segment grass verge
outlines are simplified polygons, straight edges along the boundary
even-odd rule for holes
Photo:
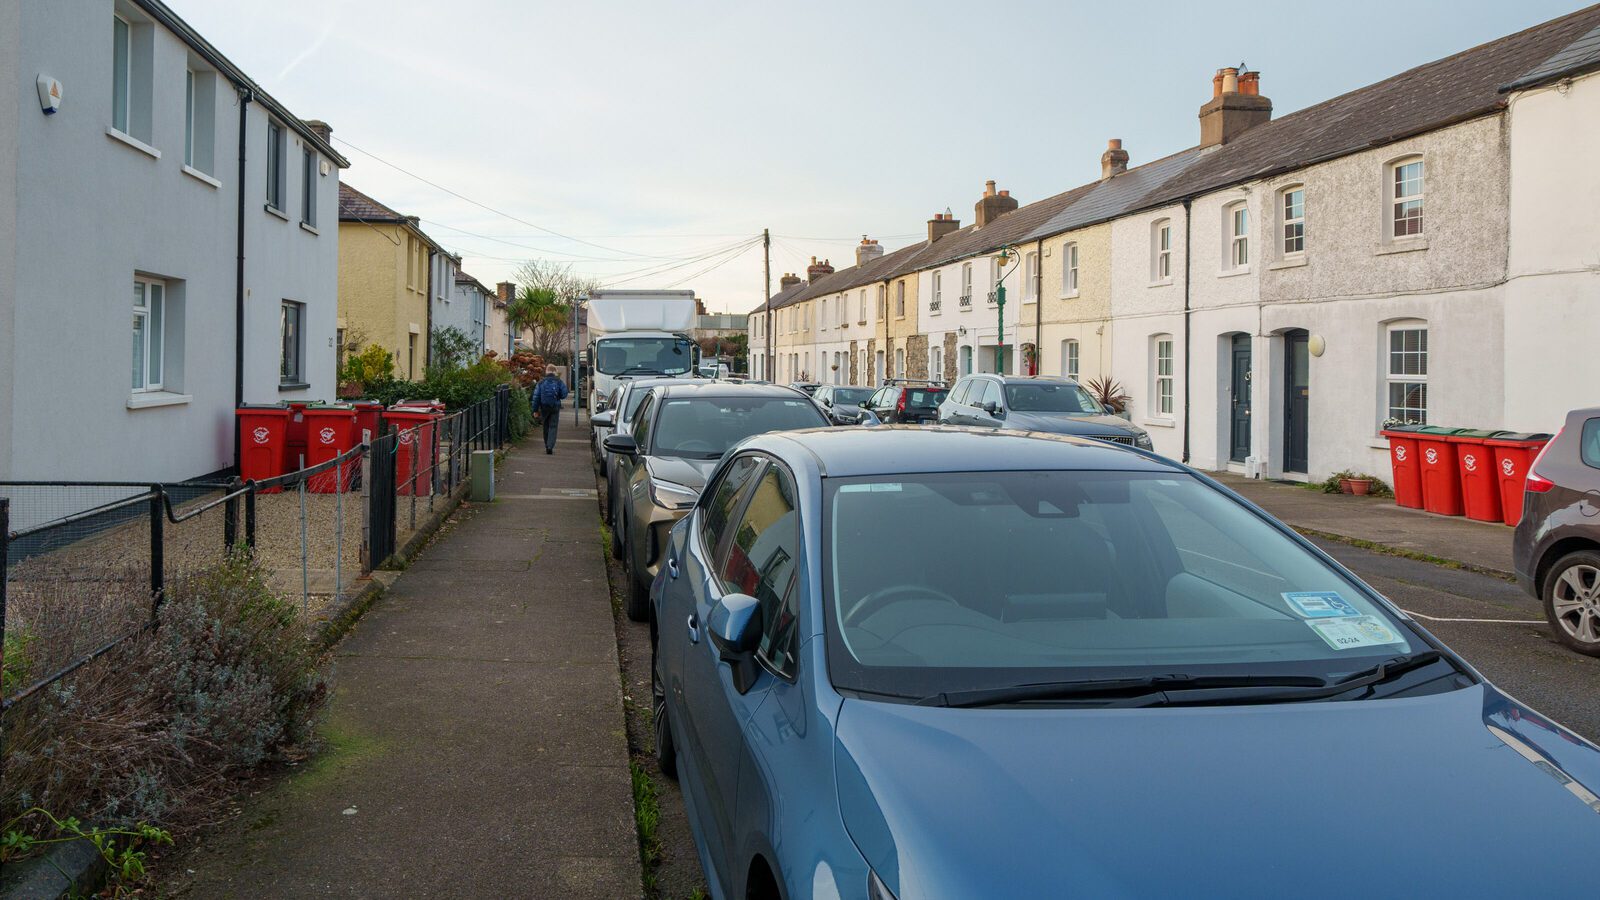
[[[1359,538],[1298,526],[1291,526],[1300,535],[1336,542],[1383,555],[1414,560],[1446,568],[1471,572],[1514,583],[1516,579],[1513,575],[1495,569],[1440,557],[1418,551],[1395,547]]]
[[[658,828],[660,820],[660,808],[656,787],[649,773],[636,761],[630,761],[633,795],[635,806],[635,816],[645,891],[652,893],[656,890],[655,871],[660,855]]]

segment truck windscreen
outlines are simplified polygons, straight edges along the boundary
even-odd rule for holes
[[[596,364],[599,371],[605,375],[648,374],[677,375],[689,372],[693,362],[692,343],[685,338],[663,337],[645,337],[623,338],[600,339],[596,348]]]

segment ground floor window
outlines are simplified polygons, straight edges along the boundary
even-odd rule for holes
[[[407,370],[410,377],[414,378],[417,373],[416,364],[417,333],[408,334],[407,361]]]
[[[1075,380],[1079,378],[1080,370],[1080,346],[1077,340],[1067,340],[1063,342],[1062,357],[1062,371],[1065,376]]]
[[[1388,328],[1388,346],[1386,374],[1387,404],[1386,419],[1398,424],[1427,424],[1428,329],[1422,323],[1401,323]]]
[[[156,391],[162,389],[164,373],[164,341],[166,325],[166,284],[162,281],[140,277],[134,279],[134,293],[132,335],[132,375],[131,386],[134,391]]]
[[[1160,416],[1171,416],[1174,412],[1174,372],[1173,341],[1170,335],[1157,335],[1153,340],[1154,349],[1153,360],[1153,392],[1155,413]]]
[[[282,302],[280,319],[281,345],[280,384],[304,383],[303,359],[304,351],[303,325],[304,319],[304,304],[286,300]]]
[[[932,380],[943,380],[944,374],[942,347],[935,346],[930,349],[930,355],[929,378]]]

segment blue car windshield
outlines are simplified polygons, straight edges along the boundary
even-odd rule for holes
[[[903,475],[825,480],[825,612],[831,677],[840,688],[910,696],[1061,680],[1154,674],[1285,673],[1338,677],[1426,644],[1344,576],[1234,500],[1185,473],[1025,471]]]
[[[661,408],[651,439],[649,455],[695,459],[719,459],[730,447],[747,438],[761,433],[828,426],[828,421],[811,401],[803,398],[757,397],[740,397],[668,399]]]
[[[1037,382],[1020,384],[1006,384],[1005,389],[1007,407],[1012,411],[1102,415],[1103,409],[1085,390],[1076,384],[1064,382]]]

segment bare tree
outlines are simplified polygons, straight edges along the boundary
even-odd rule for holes
[[[520,339],[538,355],[549,361],[561,360],[570,363],[572,340],[572,306],[578,298],[600,287],[600,281],[574,274],[569,266],[541,260],[529,260],[518,269],[514,276],[521,288],[516,299],[508,309],[508,316]]]

